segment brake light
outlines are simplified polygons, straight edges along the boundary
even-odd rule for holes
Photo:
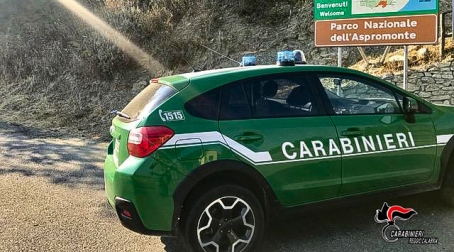
[[[128,142],[128,151],[130,155],[137,157],[145,157],[149,155],[155,151],[170,139],[174,135],[174,131],[164,126],[152,126],[150,127],[143,127],[134,129],[129,133]]]
[[[153,83],[159,83],[159,79],[158,78],[154,78],[150,80],[150,84]]]

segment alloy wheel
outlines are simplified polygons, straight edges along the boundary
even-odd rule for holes
[[[254,234],[255,226],[255,219],[253,211],[247,202],[240,198],[232,196],[225,196],[214,201],[205,208],[199,219],[197,229],[197,235],[200,247],[207,252],[214,252],[228,251],[232,252],[243,251],[249,244]]]

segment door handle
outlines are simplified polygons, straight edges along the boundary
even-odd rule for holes
[[[244,135],[235,136],[235,140],[240,141],[252,141],[259,140],[263,139],[263,135],[257,134],[242,134]]]
[[[364,134],[363,131],[357,128],[350,128],[345,131],[342,131],[341,134],[343,136],[348,136],[346,137],[353,136],[359,136]]]

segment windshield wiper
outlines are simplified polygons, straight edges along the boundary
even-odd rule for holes
[[[130,120],[131,118],[130,116],[117,110],[112,110],[111,109],[110,114],[114,114],[120,117],[125,118]]]

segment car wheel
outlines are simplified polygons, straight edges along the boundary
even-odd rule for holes
[[[209,252],[214,251],[251,251],[256,246],[263,236],[265,224],[264,216],[262,207],[255,195],[245,188],[235,185],[224,185],[203,191],[199,198],[188,207],[186,216],[184,232],[184,239],[188,248],[194,251],[205,251]]]

